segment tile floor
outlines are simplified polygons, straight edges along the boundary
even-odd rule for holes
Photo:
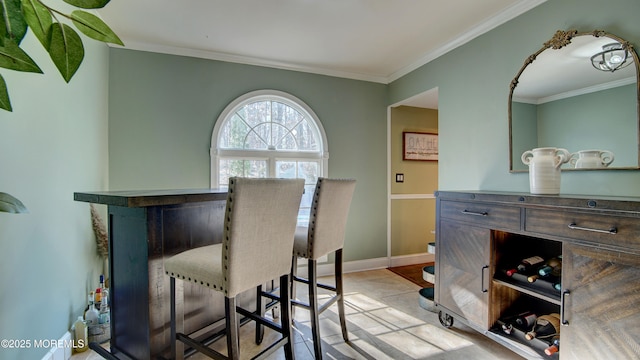
[[[459,322],[455,322],[453,328],[447,329],[441,326],[436,314],[425,310],[419,306],[418,299],[419,286],[385,269],[344,274],[345,302],[350,343],[345,343],[342,338],[335,304],[320,316],[324,359],[418,359],[443,360],[472,359],[476,360],[489,359],[522,359],[521,357]],[[304,360],[313,359],[313,351],[307,310],[296,309],[294,326],[295,340],[294,345],[296,360]],[[242,326],[240,347],[242,359],[249,358],[259,351],[259,347],[253,344],[253,323]],[[71,360],[97,360],[102,358],[93,352],[89,351],[72,356]],[[226,344],[224,338],[211,346],[217,350],[224,352]],[[285,359],[281,348],[270,356],[270,360]],[[264,344],[268,344],[270,338],[275,338],[277,334],[267,329]],[[202,360],[207,358],[197,354],[189,358],[193,360]],[[306,293],[299,286],[298,297],[303,299]],[[330,279],[321,279],[330,284]]]

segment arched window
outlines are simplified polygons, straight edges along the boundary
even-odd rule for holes
[[[316,181],[319,176],[327,176],[327,164],[328,154],[326,136],[319,120],[313,111],[303,102],[290,94],[273,90],[261,90],[248,93],[235,100],[226,107],[216,122],[212,136],[211,149],[211,187],[215,188],[228,186],[228,179],[232,176],[254,177],[305,178],[305,193],[301,205],[301,217],[307,217]]]

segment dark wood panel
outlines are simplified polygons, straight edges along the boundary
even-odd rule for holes
[[[160,206],[181,204],[193,202],[200,202],[226,200],[227,189],[177,189],[175,190],[148,190],[126,191],[79,192],[74,193],[74,200],[77,201],[124,207],[143,207]]]
[[[597,212],[560,211],[537,209],[526,209],[525,222],[525,231],[590,242],[599,245],[603,245],[640,251],[640,218],[631,216],[612,215],[607,213]],[[569,224],[573,224],[579,228],[570,229]],[[615,229],[616,233],[605,233],[611,229]]]
[[[149,282],[147,274],[148,253],[147,240],[146,209],[142,208],[109,207],[110,268],[111,326],[112,327],[111,340],[112,347],[135,359],[149,359],[149,334],[146,326],[149,322]]]
[[[440,217],[474,224],[487,227],[503,229],[520,230],[521,207],[505,206],[479,202],[442,201],[440,205]]]
[[[563,255],[564,269],[569,269],[563,274],[564,288],[571,292],[567,297],[564,312],[569,325],[561,328],[561,359],[640,359],[640,312],[638,307],[640,303],[640,259],[635,256],[584,246],[565,244]]]
[[[482,292],[489,287],[490,270],[484,268],[488,263],[490,237],[490,230],[448,221],[441,221],[440,223],[437,247],[437,263],[436,302],[453,313],[466,319],[471,325],[484,330],[488,329],[488,314],[487,310],[488,292]]]

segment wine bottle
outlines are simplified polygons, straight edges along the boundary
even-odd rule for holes
[[[560,340],[559,336],[554,336],[552,340],[551,345],[544,350],[545,354],[550,356],[559,351],[560,341]]]
[[[531,312],[526,312],[517,317],[515,320],[516,325],[520,328],[524,330],[529,329],[535,324],[537,319],[537,315]]]
[[[537,271],[540,276],[547,276],[552,275],[558,277],[561,275],[562,265],[562,260],[561,256],[547,260],[544,265]]]
[[[543,315],[537,318],[532,330],[526,333],[524,337],[528,340],[531,340],[535,338],[548,338],[559,334],[560,330],[560,316],[556,312],[551,314]]]
[[[507,334],[511,334],[513,330],[514,325],[518,328],[524,331],[531,328],[534,324],[537,318],[536,314],[526,311],[516,315],[505,318],[502,320],[503,324],[501,327],[503,331]]]
[[[542,257],[538,256],[534,256],[523,259],[521,262],[516,268],[519,273],[527,274],[532,272],[544,263],[544,259]]]
[[[517,269],[518,268],[511,268],[505,271],[505,272],[507,276],[512,277],[513,275],[514,274],[518,272]]]

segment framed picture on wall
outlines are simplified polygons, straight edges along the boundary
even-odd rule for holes
[[[438,134],[434,133],[408,132],[403,132],[403,160],[432,161],[438,161]]]

